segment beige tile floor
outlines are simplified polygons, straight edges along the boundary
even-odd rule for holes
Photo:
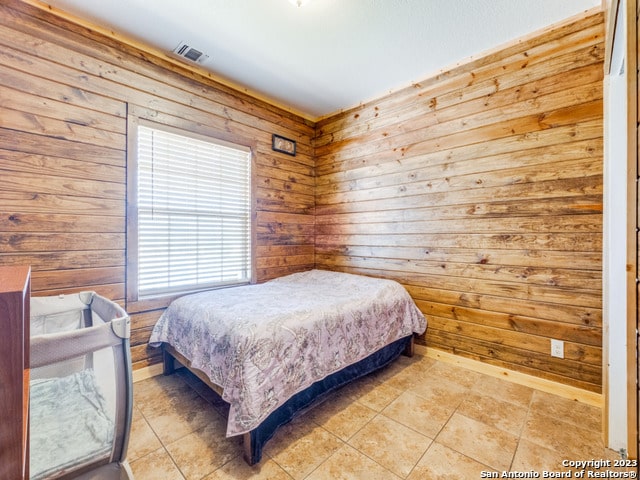
[[[564,460],[620,459],[619,455],[603,447],[600,431],[601,413],[600,409],[415,354],[413,358],[402,357],[384,369],[344,387],[329,399],[280,429],[264,449],[262,462],[258,466],[248,467],[241,457],[241,444],[237,438],[225,438],[225,404],[184,368],[167,377],[159,376],[136,383],[134,387],[134,416],[128,457],[136,480],[257,479],[367,479],[467,479],[490,478],[492,472],[536,472],[542,479],[545,472],[566,472],[572,469],[561,465]],[[604,470],[621,471],[612,467]]]

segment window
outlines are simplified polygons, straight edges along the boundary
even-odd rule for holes
[[[137,200],[135,209],[137,237],[137,287],[136,298],[141,298],[234,284],[248,283],[251,279],[251,154],[249,148],[171,130],[137,125]]]

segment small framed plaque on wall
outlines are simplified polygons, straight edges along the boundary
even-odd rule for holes
[[[296,141],[274,134],[272,136],[272,150],[280,152],[294,156],[296,155]]]

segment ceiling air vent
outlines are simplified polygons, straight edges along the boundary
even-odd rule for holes
[[[194,48],[183,42],[181,42],[173,51],[175,54],[192,62],[198,63],[202,63],[210,57],[204,54],[203,52],[195,48]]]

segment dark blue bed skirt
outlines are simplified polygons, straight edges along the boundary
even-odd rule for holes
[[[387,365],[394,360],[407,349],[411,342],[412,334],[392,343],[372,354],[362,360],[328,376],[296,394],[266,418],[258,427],[246,435],[250,435],[250,445],[246,445],[247,439],[245,439],[245,451],[246,461],[252,465],[259,462],[262,456],[262,450],[267,441],[272,438],[278,428],[294,419],[299,413],[315,402],[348,383]]]

